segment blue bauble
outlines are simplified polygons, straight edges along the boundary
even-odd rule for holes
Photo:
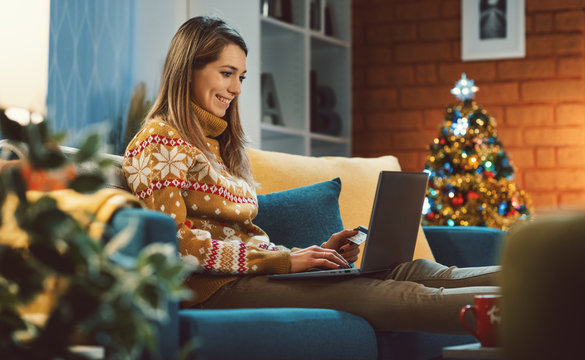
[[[508,206],[507,202],[501,202],[498,207],[498,213],[503,216],[507,214],[508,210]]]

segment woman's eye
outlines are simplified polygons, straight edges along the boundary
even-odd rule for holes
[[[245,76],[241,76],[239,79],[241,83],[247,78]]]
[[[233,74],[230,72],[222,72],[222,75],[227,78],[228,78]]]

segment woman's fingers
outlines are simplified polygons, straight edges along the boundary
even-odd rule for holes
[[[351,236],[355,235],[359,232],[356,230],[347,229],[337,233],[334,233],[325,244],[325,247],[331,249],[337,250],[348,242],[347,238]]]
[[[339,252],[341,253],[351,251],[358,251],[359,253],[359,245],[354,244],[356,243],[350,242],[348,240],[348,243],[341,246]]]
[[[313,267],[316,267],[326,269],[337,269],[341,267],[341,266],[336,263],[324,258],[317,258],[319,259],[315,259],[315,263]],[[342,267],[346,267],[348,266],[344,266]]]
[[[326,249],[316,246],[311,246],[311,247],[299,250],[291,254],[291,272],[297,272],[306,270],[313,267],[318,267],[328,269],[334,269],[342,267],[349,268],[349,263],[340,255],[334,250]]]
[[[357,260],[360,250],[359,246],[355,245],[354,243],[350,243],[345,245],[341,247],[339,251],[344,258],[350,263],[354,262]]]
[[[346,229],[334,234],[331,237],[337,240],[344,239],[350,236],[356,235],[359,232],[356,230],[350,229]]]
[[[316,246],[313,250],[313,257],[318,260],[323,259],[330,261],[339,266],[348,267],[349,263],[338,253],[334,250],[321,248]]]

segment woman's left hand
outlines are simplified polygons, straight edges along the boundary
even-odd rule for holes
[[[356,230],[343,230],[343,231],[333,234],[326,243],[321,247],[335,250],[350,264],[356,261],[358,257],[360,251],[359,246],[348,240],[347,238],[357,234],[359,232]]]

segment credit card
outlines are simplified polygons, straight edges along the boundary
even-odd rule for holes
[[[363,227],[364,226],[360,226],[354,230],[358,230],[358,233],[348,238],[348,240],[358,245],[362,244],[366,240],[367,236],[367,228]]]

